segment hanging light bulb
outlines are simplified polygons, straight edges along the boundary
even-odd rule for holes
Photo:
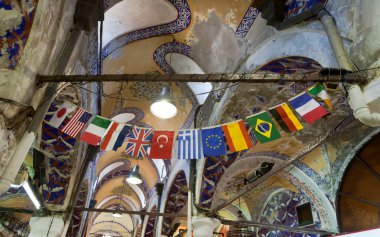
[[[175,105],[172,102],[171,104],[169,87],[165,85],[162,89],[161,94],[158,99],[159,100],[155,102],[151,105],[150,110],[152,114],[159,118],[166,119],[174,117],[177,113],[177,109]]]
[[[122,214],[117,213],[113,213],[112,216],[116,218],[121,218],[122,216]]]
[[[135,165],[132,172],[130,173],[126,179],[127,182],[133,184],[140,184],[142,183],[142,179],[140,174],[139,171],[139,166],[137,165]]]

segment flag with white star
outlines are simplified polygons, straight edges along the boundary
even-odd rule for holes
[[[226,151],[225,140],[222,128],[219,126],[216,127],[201,129],[202,137],[202,142],[203,152],[205,156],[221,156],[226,154]]]

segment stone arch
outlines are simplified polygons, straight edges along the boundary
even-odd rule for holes
[[[128,169],[124,167],[119,167],[107,173],[102,179],[98,181],[94,189],[94,196],[98,192],[100,188],[111,180],[116,179],[122,177],[126,177],[132,170],[128,168]],[[142,177],[143,181],[143,183],[137,186],[143,191],[145,198],[148,198],[149,190],[147,186],[146,187],[146,182],[144,179],[144,177]]]
[[[363,135],[359,137],[358,142],[356,143],[352,142],[352,143],[344,148],[343,150],[344,151],[339,154],[332,167],[332,172],[334,175],[335,179],[334,179],[332,195],[333,195],[332,200],[335,200],[335,205],[337,202],[336,198],[338,197],[337,192],[338,194],[339,190],[344,174],[344,173],[352,160],[355,156],[357,152],[358,151],[377,134],[380,132],[380,129],[373,129],[373,130],[362,132]],[[355,144],[354,146],[350,145]]]
[[[312,59],[324,67],[329,68],[338,68],[338,65],[336,61],[328,39],[325,33],[321,31],[308,31],[296,29],[296,30],[293,29],[277,33],[260,44],[257,48],[257,50],[250,55],[245,62],[243,71],[248,72],[256,71],[264,65],[276,59],[292,56],[298,56]]]
[[[59,94],[55,97],[48,110],[42,123],[41,129],[38,133],[38,138],[37,142],[39,145],[39,150],[45,154],[45,156],[49,161],[48,173],[49,177],[49,183],[43,186],[42,195],[47,204],[63,205],[68,193],[70,193],[75,183],[71,178],[72,172],[79,163],[77,161],[73,162],[73,160],[80,156],[81,151],[74,155],[74,148],[79,147],[79,150],[83,149],[83,146],[78,144],[76,139],[64,133],[58,128],[49,125],[48,123],[57,109],[63,102],[68,101],[74,104],[78,107],[81,107],[82,103],[82,99],[81,94],[78,89],[73,86],[69,85],[60,90]],[[73,113],[70,114],[59,127],[61,128],[67,124]]]
[[[160,202],[163,204],[160,211],[167,213],[177,213],[187,204],[188,180],[189,171],[185,169],[183,171],[182,169],[176,172],[173,172],[167,183],[169,188],[166,189],[163,195],[164,199]],[[173,217],[163,217],[162,228],[157,228],[159,233],[161,232],[162,234],[167,235],[167,233],[170,229],[170,227],[174,219]],[[181,166],[177,164],[174,170],[178,167]]]
[[[150,216],[146,216],[146,218],[145,218],[141,234],[141,236],[149,237],[153,237],[154,231],[153,233],[155,222],[156,224],[156,219],[157,217]],[[147,209],[151,212],[156,212],[157,210],[157,206],[155,203],[155,205],[150,207],[150,209]]]
[[[73,215],[68,231],[67,236],[69,237],[74,236],[81,231],[81,228],[82,220],[84,216],[84,212],[78,211],[74,211]],[[88,193],[89,195],[88,190],[89,186],[88,181],[85,181],[82,185],[80,191],[78,199],[75,205],[75,207],[76,207],[80,208],[85,206],[86,204]]]
[[[350,160],[342,175],[339,187],[336,194],[336,209],[340,230],[342,232],[354,232],[374,228],[378,226],[378,220],[380,215],[379,208],[380,177],[379,162],[378,156],[380,140],[380,134],[377,134],[368,141],[358,149]]]
[[[317,212],[320,218],[320,228],[323,229],[335,232],[339,231],[338,230],[337,220],[334,208],[325,193],[321,190],[319,188],[316,183],[312,181],[309,177],[298,168],[294,168],[289,172],[280,172],[280,176],[285,178],[289,181],[304,195],[310,199],[310,201]]]

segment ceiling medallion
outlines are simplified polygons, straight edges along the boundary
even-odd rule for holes
[[[168,83],[162,82],[135,82],[131,85],[130,89],[135,97],[146,100],[155,100],[161,93],[163,87],[168,85]],[[158,72],[149,72],[146,74],[155,74],[160,75],[160,73]]]
[[[118,186],[116,187],[112,190],[112,194],[113,194],[117,196],[121,196],[120,197],[124,195],[129,196],[133,195],[132,194],[132,191],[127,187],[123,184],[122,186]]]

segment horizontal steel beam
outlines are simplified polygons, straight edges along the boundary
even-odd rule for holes
[[[30,209],[26,209],[12,208],[0,207],[0,213],[3,212],[16,213],[20,213],[33,214],[38,212],[40,211]]]
[[[268,73],[229,74],[225,73],[221,74],[116,74],[94,75],[37,75],[37,83],[39,84],[47,82],[69,82],[73,83],[80,82],[116,82],[120,81],[129,82],[216,82],[230,82],[253,83],[267,83],[290,82],[336,82],[359,83],[363,83],[368,82],[367,74],[359,73],[336,73],[332,74],[328,73],[317,73],[284,74]]]
[[[154,212],[138,211],[120,210],[105,209],[89,208],[74,208],[75,211],[81,211],[96,212],[115,213],[125,214],[134,215],[138,215],[155,216],[174,217],[186,218],[187,216],[182,214],[174,213],[162,213]]]
[[[187,215],[175,213],[163,213],[153,212],[139,211],[119,210],[106,209],[88,208],[74,208],[71,210],[82,212],[86,211],[91,212],[115,213],[134,215],[158,216],[171,217],[185,218],[188,216]],[[13,208],[8,208],[0,207],[0,212],[10,212],[25,213],[32,214],[36,213],[40,213],[42,211],[29,209]],[[46,210],[47,213],[64,213],[69,211],[58,211]]]

